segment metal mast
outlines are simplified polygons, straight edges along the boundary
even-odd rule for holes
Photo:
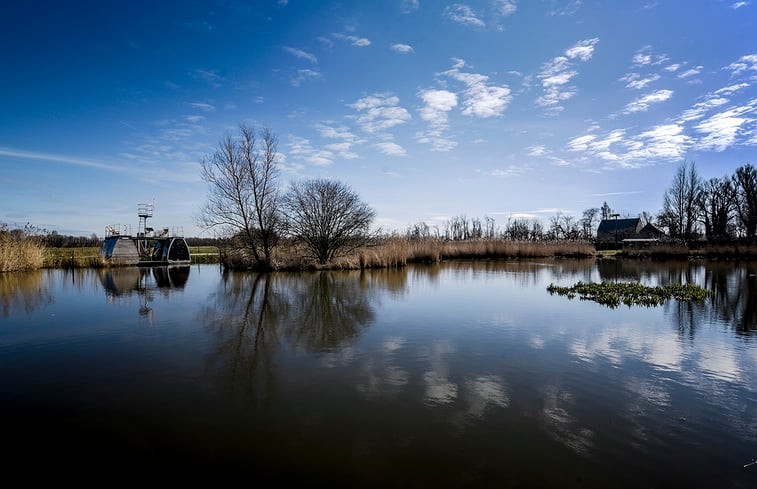
[[[152,236],[153,228],[147,226],[147,219],[153,217],[154,206],[154,202],[150,204],[142,203],[138,203],[138,211],[139,223],[137,239],[139,255],[144,256],[148,255],[150,251],[149,249],[148,236]]]

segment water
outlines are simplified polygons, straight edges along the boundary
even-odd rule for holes
[[[24,474],[32,480],[116,482],[196,482],[208,476],[216,483],[233,479],[251,483],[293,483],[349,487],[757,487],[757,465],[743,467],[757,457],[757,264],[635,261],[545,260],[537,261],[454,262],[395,271],[283,273],[275,274],[221,273],[217,267],[50,271],[0,275],[0,400],[6,473]],[[547,284],[570,285],[579,280],[637,280],[649,285],[692,282],[715,291],[705,304],[670,303],[658,308],[609,308],[591,302],[548,295]]]

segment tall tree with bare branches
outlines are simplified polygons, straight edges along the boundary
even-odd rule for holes
[[[223,136],[216,150],[202,161],[202,178],[208,185],[208,200],[199,213],[198,222],[205,229],[218,228],[225,234],[233,237],[240,241],[244,249],[252,255],[256,266],[269,269],[272,264],[272,251],[277,243],[283,221],[280,211],[280,193],[277,180],[279,172],[277,164],[277,138],[271,130],[266,128],[259,131],[240,123],[238,135],[227,134]]]
[[[732,222],[737,205],[736,193],[731,178],[712,178],[703,182],[699,202],[701,213],[701,218],[705,228],[705,235],[708,241],[715,242],[727,242],[733,237],[732,228]]]
[[[291,184],[290,190],[284,197],[284,206],[288,221],[287,226],[289,232],[294,239],[301,241],[320,264],[325,264],[337,257],[347,254],[364,245],[367,241],[370,227],[376,213],[353,191],[346,185],[338,181],[323,179],[313,179]]]
[[[658,218],[658,223],[667,228],[671,237],[681,238],[685,240],[696,238],[700,206],[701,180],[693,162],[683,162],[678,168],[670,188],[666,190],[663,203],[663,208]]]
[[[752,164],[747,164],[737,169],[733,178],[738,197],[737,202],[737,213],[739,220],[740,226],[746,238],[753,241],[757,238],[757,170]]]

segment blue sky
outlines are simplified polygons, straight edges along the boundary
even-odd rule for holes
[[[678,164],[691,159],[705,178],[729,175],[740,165],[757,161],[757,1],[683,1],[497,0],[446,2],[425,0],[194,2],[5,2],[0,20],[0,222],[34,225],[66,234],[102,235],[107,224],[137,224],[137,203],[155,201],[154,227],[179,226],[190,236],[203,235],[193,221],[205,199],[206,185],[200,179],[199,164],[225,134],[242,122],[272,129],[279,138],[282,183],[309,177],[337,178],[350,186],[377,210],[377,225],[402,231],[417,220],[437,225],[454,216],[491,217],[501,226],[514,216],[547,220],[558,212],[579,216],[584,209],[608,204],[623,215],[657,212]]]

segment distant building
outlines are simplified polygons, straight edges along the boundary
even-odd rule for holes
[[[650,223],[643,225],[640,218],[629,218],[617,219],[614,218],[610,219],[602,219],[597,230],[597,242],[598,248],[610,247],[617,248],[622,243],[624,247],[635,248],[648,247],[665,237],[665,232],[654,224]]]
[[[624,239],[641,237],[640,232],[643,228],[640,218],[630,218],[614,219],[602,219],[597,230],[597,243],[621,243]]]
[[[650,222],[643,227],[639,232],[640,238],[649,238],[660,239],[666,237],[664,230],[663,230]]]

